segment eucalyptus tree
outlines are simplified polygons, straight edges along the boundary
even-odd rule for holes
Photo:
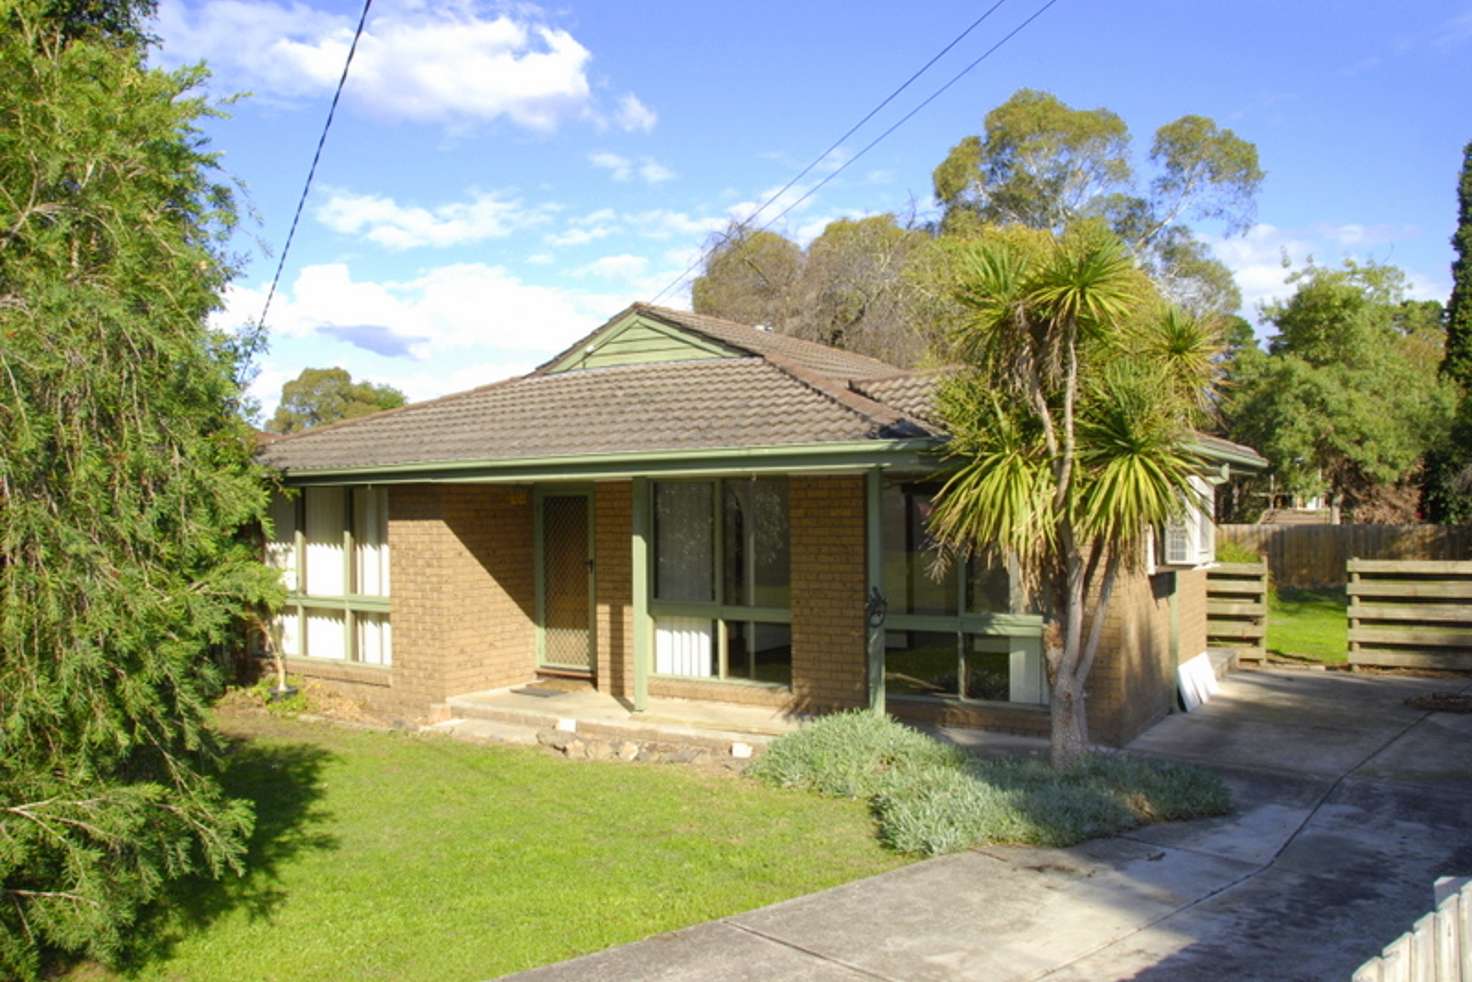
[[[1023,88],[986,114],[982,132],[959,140],[933,172],[934,194],[943,209],[941,228],[945,234],[969,236],[985,225],[1012,223],[1059,232],[1081,218],[1104,217],[1166,293],[1186,307],[1202,313],[1231,314],[1240,306],[1240,296],[1228,272],[1185,222],[1217,222],[1228,235],[1243,231],[1252,223],[1256,195],[1264,176],[1255,145],[1204,116],[1189,113],[1156,129],[1149,156],[1154,173],[1142,193],[1136,186],[1130,132],[1123,118],[1105,108],[1079,109],[1046,92]]]
[[[1182,513],[1193,493],[1190,480],[1203,463],[1190,449],[1193,425],[1205,405],[1216,369],[1217,342],[1209,325],[1165,305],[1122,241],[1097,223],[1083,223],[1060,235],[1015,227],[989,233],[960,257],[953,295],[964,315],[948,338],[958,371],[941,386],[937,405],[950,433],[949,456],[957,468],[938,495],[929,529],[951,558],[984,552],[1015,556],[1036,606],[1050,616],[1043,650],[1051,691],[1051,756],[1056,767],[1073,763],[1088,747],[1085,689],[1099,649],[1112,597],[1122,575],[1143,563],[1145,537]]]

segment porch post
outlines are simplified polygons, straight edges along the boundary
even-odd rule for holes
[[[883,626],[884,607],[883,592],[883,556],[880,503],[880,469],[876,467],[867,471],[865,477],[865,501],[867,569],[866,612],[868,688],[869,704],[872,711],[885,713],[885,634]]]
[[[651,532],[649,483],[647,478],[634,478],[632,482],[632,526],[631,547],[632,581],[634,685],[634,711],[645,712],[648,706],[648,678],[653,646],[653,626],[649,611],[649,543]]]

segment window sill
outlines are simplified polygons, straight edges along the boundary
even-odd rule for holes
[[[978,709],[995,709],[1044,714],[1049,713],[1049,706],[1045,704],[991,700],[964,699],[958,696],[903,693],[887,694],[887,700],[894,701]]]
[[[378,665],[334,659],[315,658],[307,656],[286,656],[283,660],[288,672],[311,678],[355,682],[372,685],[390,686],[392,677],[392,665]]]
[[[790,692],[792,687],[788,684],[737,678],[722,678],[711,676],[690,676],[674,674],[656,673],[651,673],[650,679],[664,681],[711,684],[756,688],[766,690]]]

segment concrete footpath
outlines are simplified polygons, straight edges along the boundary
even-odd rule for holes
[[[1472,716],[1412,711],[1402,700],[1419,692],[1472,690],[1460,681],[1371,677],[1333,673],[1266,671],[1233,674],[1217,700],[1196,714],[1169,717],[1130,746],[1133,752],[1212,765],[1225,775],[1234,793],[1236,812],[1225,818],[1163,825],[1065,850],[988,848],[926,861],[884,875],[522,974],[526,980],[1179,979],[1343,979],[1432,907],[1432,881],[1439,875],[1472,873]]]

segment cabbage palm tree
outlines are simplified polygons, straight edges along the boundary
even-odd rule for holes
[[[959,467],[939,493],[929,529],[950,556],[979,552],[1015,555],[1035,605],[1050,615],[1043,650],[1051,689],[1051,755],[1055,766],[1067,766],[1088,748],[1084,690],[1098,650],[1110,600],[1121,573],[1143,562],[1145,536],[1182,513],[1192,492],[1189,478],[1204,466],[1189,449],[1194,420],[1204,407],[1212,375],[1213,337],[1209,327],[1165,306],[1120,241],[1100,226],[1083,225],[1060,236],[1018,229],[1000,229],[970,248],[959,261],[953,295],[967,315],[949,338],[960,369],[942,385],[937,404],[952,436],[948,452]]]

